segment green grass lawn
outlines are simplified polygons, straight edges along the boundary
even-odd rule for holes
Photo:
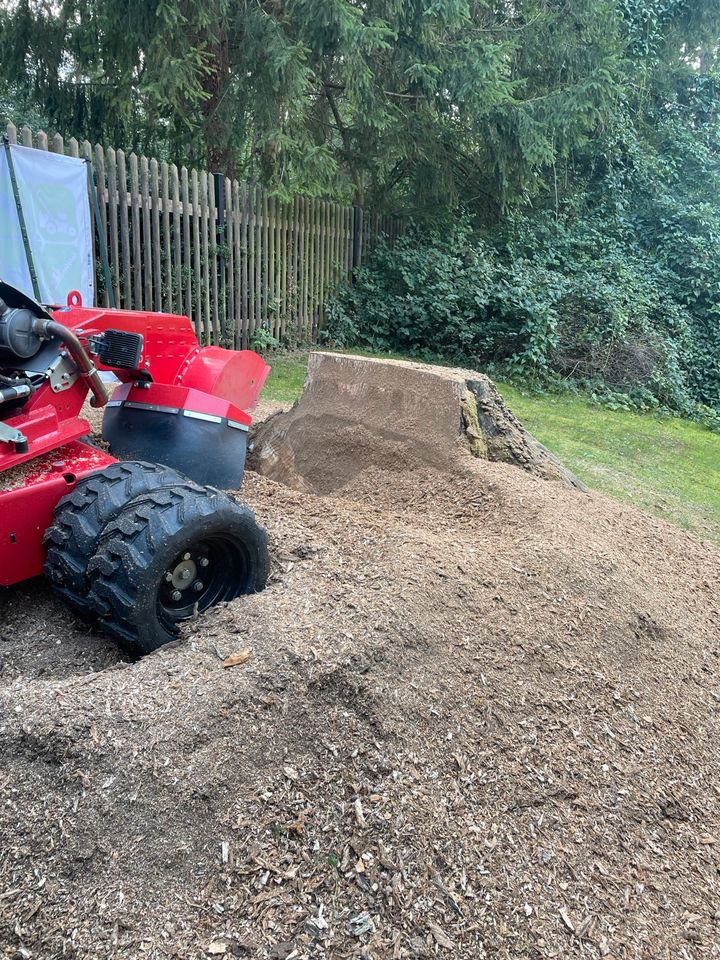
[[[650,415],[610,411],[570,394],[558,396],[533,396],[505,383],[498,387],[511,408],[533,434],[548,447],[589,486],[655,514],[699,535],[720,541],[720,436],[698,425],[678,418],[662,419]]]
[[[272,355],[265,358],[273,367],[263,390],[261,398],[263,402],[276,403],[292,403],[301,395],[306,374],[308,353],[293,353]]]
[[[498,387],[513,411],[533,434],[550,449],[589,486],[668,520],[698,535],[720,542],[720,435],[681,419],[660,419],[650,415],[610,411],[574,395],[535,395],[500,382]],[[272,357],[273,369],[263,394],[263,400],[290,404],[301,394],[308,354],[290,354]]]

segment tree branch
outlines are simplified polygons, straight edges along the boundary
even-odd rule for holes
[[[331,109],[335,123],[343,143],[343,147],[348,158],[350,157],[350,151],[349,132],[347,128],[343,123],[339,111],[333,92],[328,86],[324,84],[324,89],[325,95]]]

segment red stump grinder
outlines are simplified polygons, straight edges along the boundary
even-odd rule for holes
[[[133,657],[147,653],[177,637],[179,624],[216,603],[264,589],[269,566],[266,535],[249,510],[221,491],[238,489],[242,480],[251,415],[270,369],[256,352],[199,346],[189,319],[183,316],[83,307],[78,294],[70,294],[67,307],[44,307],[0,280],[0,586],[7,587],[45,572],[55,589],[78,614],[97,620]],[[92,442],[90,424],[80,414],[89,392],[92,406],[105,407],[102,432],[108,451]],[[99,370],[111,372],[120,382],[109,399]]]

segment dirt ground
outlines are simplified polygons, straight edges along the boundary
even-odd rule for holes
[[[191,626],[183,640],[132,664],[109,641],[72,617],[39,580],[0,596],[0,945],[11,958],[348,958],[591,958],[689,960],[720,955],[720,571],[718,549],[664,523],[602,497],[532,476],[508,464],[479,461],[460,451],[452,464],[385,462],[368,439],[358,471],[336,470],[323,496],[248,473],[242,493],[270,532],[274,571],[267,591],[216,609]],[[248,650],[247,662],[224,669],[226,656]],[[344,453],[335,443],[334,468]]]

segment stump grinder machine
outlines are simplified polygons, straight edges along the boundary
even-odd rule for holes
[[[178,636],[179,624],[216,603],[264,589],[269,567],[267,537],[250,510],[222,491],[238,489],[242,480],[251,415],[270,369],[255,352],[200,346],[188,317],[165,314],[83,307],[79,294],[70,294],[66,307],[45,307],[0,280],[0,586],[7,587],[45,572],[55,589],[79,615],[95,620],[133,656],[142,656]],[[90,393],[92,406],[105,408],[102,429],[104,443],[95,444],[81,408]],[[119,382],[110,398],[100,371],[112,372]]]

